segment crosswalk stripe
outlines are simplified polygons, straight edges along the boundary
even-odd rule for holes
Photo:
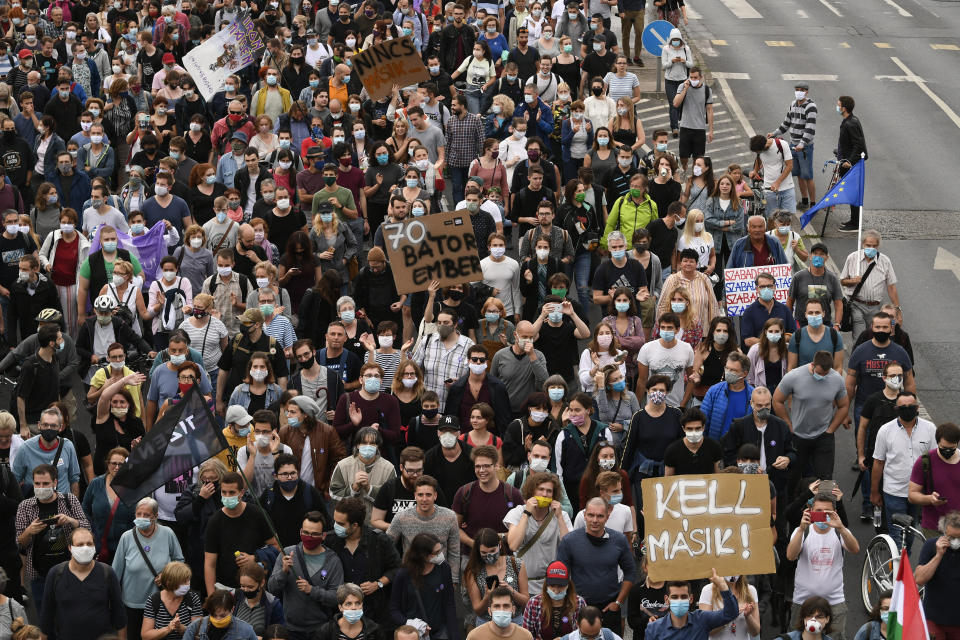
[[[875,42],[874,45],[876,48],[887,49],[892,48],[892,45],[888,43],[884,42]]]
[[[902,17],[912,17],[912,14],[903,8],[892,0],[884,0],[887,4],[896,9],[898,13]]]
[[[712,74],[715,78],[720,78],[728,80],[750,80],[750,76],[749,73],[737,72],[723,72],[713,71]]]
[[[764,43],[770,47],[794,47],[794,43],[791,41],[782,41],[768,40]]]
[[[788,81],[801,81],[801,80],[818,82],[825,81],[838,81],[838,76],[834,74],[782,74],[781,76],[783,80]]]
[[[833,13],[838,17],[842,17],[842,14],[826,0],[819,0],[821,4],[822,4]]]
[[[762,19],[762,15],[747,2],[747,0],[720,0],[737,18],[744,19]]]

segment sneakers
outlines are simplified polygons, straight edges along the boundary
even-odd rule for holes
[[[640,67],[644,67],[644,63],[640,57],[637,57],[633,58],[633,63],[638,66]]]
[[[856,233],[858,230],[858,223],[853,221],[847,221],[839,226],[839,231],[847,233]]]
[[[869,514],[865,512],[860,514],[860,522],[863,523],[871,523],[873,520],[872,514]]]

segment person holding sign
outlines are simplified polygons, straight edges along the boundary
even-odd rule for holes
[[[668,593],[665,600],[670,607],[670,614],[649,624],[646,630],[646,640],[664,640],[668,638],[672,640],[708,640],[713,629],[727,625],[740,614],[737,600],[732,593],[726,580],[713,569],[710,581],[715,592],[719,591],[724,606],[720,611],[698,610],[691,611],[692,597],[690,584],[685,581],[668,582],[667,587]]]

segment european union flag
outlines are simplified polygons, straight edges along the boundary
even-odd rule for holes
[[[820,201],[806,211],[801,218],[801,228],[805,227],[811,220],[816,212],[821,209],[841,204],[846,204],[858,206],[863,206],[865,175],[864,160],[860,159]]]

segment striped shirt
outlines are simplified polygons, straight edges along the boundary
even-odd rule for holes
[[[622,97],[633,98],[633,88],[639,86],[639,79],[633,72],[627,72],[622,78],[613,72],[608,72],[602,81],[609,85],[608,96],[615,101]]]
[[[813,144],[813,140],[816,132],[817,106],[812,100],[806,100],[802,105],[795,100],[791,105],[782,124],[774,133],[775,136],[781,136],[789,132],[790,139],[794,145],[801,142],[805,145]]]
[[[275,317],[267,323],[264,323],[263,331],[269,336],[273,338],[285,349],[289,348],[298,339],[290,321],[286,316],[280,315]]]
[[[411,359],[419,365],[424,373],[424,385],[426,389],[436,392],[439,397],[439,404],[442,408],[446,404],[447,388],[446,379],[458,380],[468,369],[467,349],[475,343],[465,335],[459,335],[456,343],[451,349],[447,349],[437,333],[427,333],[418,341]]]
[[[155,592],[147,598],[143,615],[145,619],[154,619],[153,629],[164,629],[169,625],[173,618],[161,600],[160,592]],[[195,591],[191,590],[182,598],[176,614],[183,626],[189,626],[192,619],[202,617],[203,613],[199,596]],[[183,637],[180,633],[172,632],[163,637],[170,640],[177,640]]]
[[[399,350],[389,354],[376,351],[374,357],[374,362],[380,366],[384,372],[382,380],[382,389],[389,393],[397,369],[401,360],[402,354]],[[370,355],[368,351],[365,357],[365,362],[370,362]]]
[[[888,298],[887,286],[896,285],[897,279],[890,258],[882,253],[878,253],[875,259],[877,264],[872,270],[857,295],[857,300],[865,302],[885,302]],[[848,255],[840,275],[841,280],[857,276],[862,276],[871,262],[866,259],[862,250],[858,250]],[[851,295],[855,286],[843,286],[846,295]]]

